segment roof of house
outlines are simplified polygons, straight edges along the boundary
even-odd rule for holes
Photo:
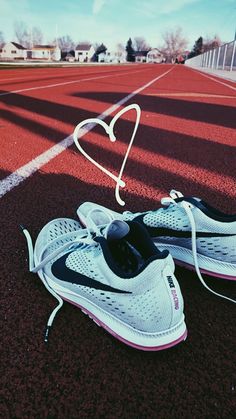
[[[76,50],[85,51],[89,51],[92,45],[87,43],[81,43],[76,46]]]
[[[18,49],[25,50],[26,48],[19,44],[15,42],[11,42],[11,44],[12,44]]]
[[[151,48],[148,52],[156,51],[160,52],[158,48]]]
[[[151,49],[149,52],[148,50],[148,54],[151,53],[149,54],[163,55],[157,48],[155,48]]]
[[[34,45],[32,49],[55,49],[55,46],[51,45],[45,45],[37,44],[39,45]]]
[[[145,56],[146,58],[148,51],[149,53],[148,49],[147,51],[135,51],[134,54],[136,57],[143,56]]]

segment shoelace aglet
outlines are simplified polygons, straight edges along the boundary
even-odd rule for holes
[[[48,343],[49,335],[50,330],[51,326],[47,325],[44,336],[44,342],[47,343]]]
[[[21,224],[19,224],[19,226],[22,232],[25,232],[23,231],[27,229]]]

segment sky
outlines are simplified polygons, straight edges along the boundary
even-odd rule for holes
[[[0,29],[3,33],[5,41],[17,41],[14,32],[14,22],[23,21],[29,28],[36,26],[40,28],[44,35],[43,43],[49,43],[57,36],[70,35],[75,42],[88,41],[92,43],[103,43],[109,48],[114,49],[118,42],[125,46],[129,37],[133,38],[141,36],[153,47],[161,46],[163,42],[162,35],[167,31],[174,30],[181,26],[184,35],[188,41],[188,48],[191,49],[196,39],[200,36],[213,38],[217,34],[222,41],[228,42],[234,39],[236,27],[236,0],[123,0],[0,0]]]

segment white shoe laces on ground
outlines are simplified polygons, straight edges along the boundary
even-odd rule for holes
[[[196,236],[196,225],[192,211],[194,207],[191,203],[185,201],[177,202],[174,200],[177,198],[181,198],[183,197],[182,193],[175,190],[171,190],[170,195],[170,197],[168,197],[162,198],[161,202],[164,206],[168,206],[169,204],[173,204],[181,206],[185,211],[190,223],[191,227],[191,234],[192,252],[194,264],[198,277],[205,288],[212,293],[222,298],[230,301],[236,304],[235,300],[223,295],[216,292],[209,287],[208,286],[205,282],[200,271],[198,263],[197,249]]]
[[[110,223],[105,226],[97,226],[94,222],[92,218],[93,212],[97,210],[92,209],[89,213],[87,219],[87,228],[85,229],[82,228],[75,231],[63,234],[59,237],[56,238],[45,245],[41,252],[39,263],[35,266],[34,255],[34,250],[31,236],[27,229],[21,226],[23,232],[26,238],[27,242],[29,257],[29,272],[36,273],[42,270],[44,266],[55,258],[60,254],[77,246],[79,246],[81,250],[89,245],[98,246],[97,242],[93,240],[94,234],[97,236],[106,236]],[[55,317],[57,313],[63,305],[63,301],[61,297],[51,288],[44,276],[44,273],[40,277],[45,287],[58,302],[58,305],[54,309],[49,317],[47,324],[44,338],[45,342],[49,342],[48,341],[49,332]],[[69,239],[76,236],[76,238],[72,240],[68,241],[53,252],[48,255],[47,257],[43,258],[43,254],[44,254],[48,247],[52,245],[58,241],[58,239],[62,240]],[[106,214],[112,223],[112,217],[107,213]]]

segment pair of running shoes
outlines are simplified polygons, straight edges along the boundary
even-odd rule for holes
[[[199,198],[183,196],[180,192],[172,190],[169,197],[161,199],[163,206],[157,210],[140,213],[125,212],[121,214],[91,202],[85,202],[77,210],[78,220],[63,218],[53,220],[44,226],[39,234],[34,247],[29,232],[22,226],[28,244],[29,258],[29,268],[31,272],[37,273],[48,291],[58,300],[58,304],[49,317],[45,335],[46,342],[55,316],[65,300],[75,305],[112,335],[129,346],[146,351],[157,351],[171,347],[186,339],[187,333],[183,310],[183,299],[179,285],[174,273],[175,268],[174,259],[177,264],[196,270],[198,277],[205,287],[214,294],[235,303],[234,299],[218,294],[206,285],[201,273],[230,280],[236,280],[236,216],[224,214],[213,208]]]

